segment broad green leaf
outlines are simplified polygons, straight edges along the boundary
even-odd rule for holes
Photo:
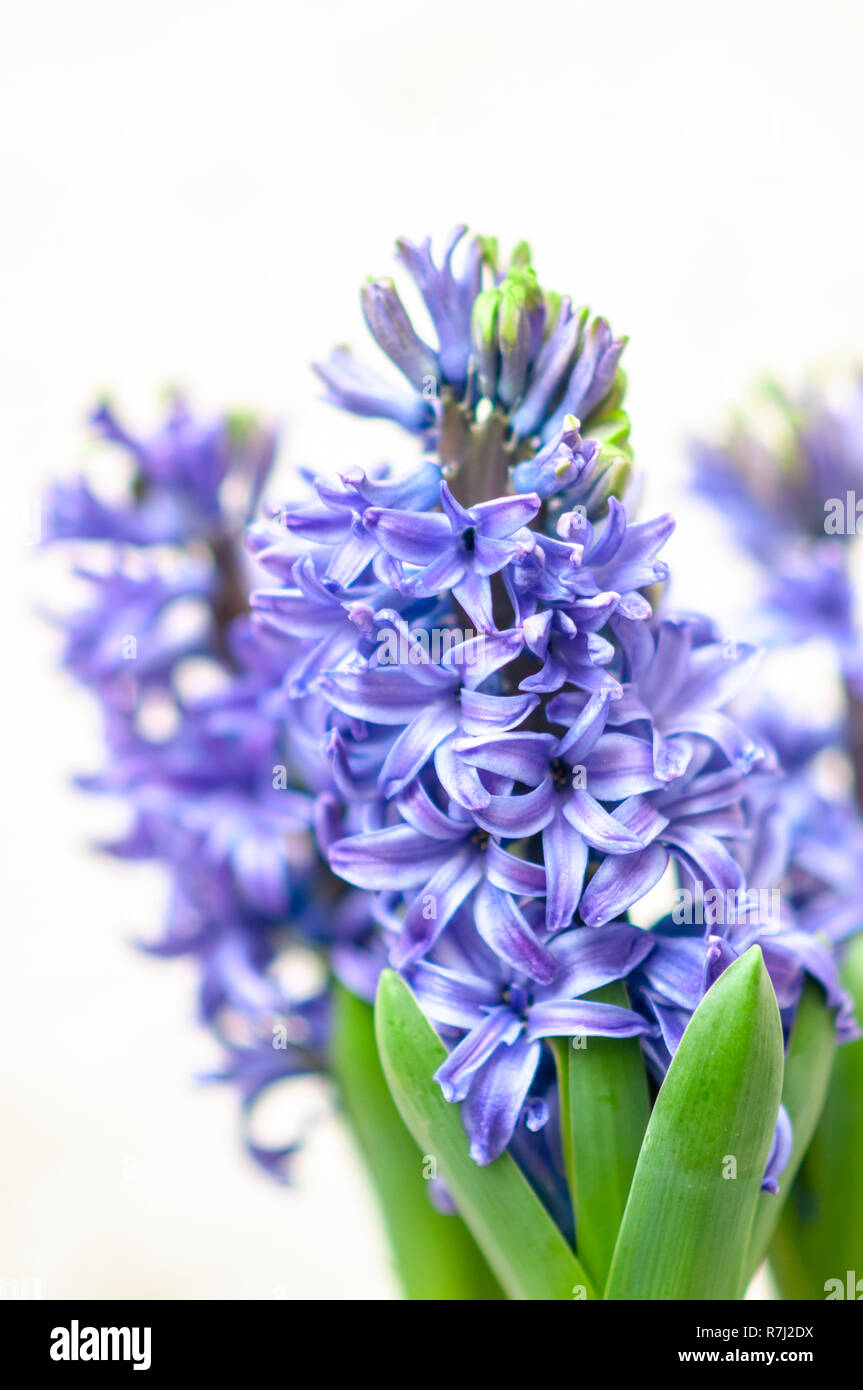
[[[832,1013],[827,1007],[823,991],[813,980],[808,980],[800,1002],[789,1042],[785,1061],[782,1100],[792,1124],[793,1146],[789,1161],[780,1179],[779,1194],[762,1192],[759,1196],[749,1246],[748,1273],[750,1279],[764,1259],[784,1205],[823,1108],[835,1052],[835,1029]]]
[[[332,1062],[343,1108],[362,1153],[379,1200],[405,1296],[413,1300],[493,1300],[505,1297],[462,1219],[437,1212],[430,1200],[421,1154],[394,1105],[382,1071],[375,1040],[373,1009],[337,984],[333,990]]]
[[[458,1105],[445,1101],[433,1075],[446,1056],[446,1049],[420,1009],[407,985],[389,969],[381,976],[376,1007],[376,1025],[379,1053],[391,1093],[405,1122],[424,1156],[434,1158],[459,1210],[493,1270],[511,1298],[523,1300],[564,1300],[595,1297],[585,1271],[508,1152],[487,1166],[479,1166],[469,1157],[467,1140]]]
[[[694,1012],[658,1094],[642,1146],[613,1258],[605,1296],[614,1300],[718,1300],[742,1297],[748,1240],[780,1102],[783,1067],[783,1042],[778,1006],[759,948],[754,945],[721,975]]]
[[[863,1280],[863,1186],[860,1176],[863,1165],[863,1040],[837,1047],[826,1103],[790,1195],[782,1211],[770,1252],[770,1264],[783,1298],[793,1300],[822,1299],[834,1289],[836,1279],[846,1289],[848,1272]],[[858,936],[848,944],[840,973],[843,984],[854,1000],[857,1019],[863,1022],[863,937]]]
[[[554,1047],[560,1084],[562,1134],[569,1185],[575,1211],[578,1256],[596,1287],[604,1287],[649,1116],[649,1098],[644,1061],[638,1039],[584,1038],[584,1046],[573,1046],[573,1039],[556,1039]],[[589,994],[587,998],[628,1008],[629,1000],[624,984],[617,982]]]

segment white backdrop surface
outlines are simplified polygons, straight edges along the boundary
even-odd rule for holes
[[[107,864],[86,850],[105,816],[67,786],[72,772],[98,763],[98,724],[86,700],[53,671],[55,641],[33,610],[64,596],[63,571],[28,548],[29,506],[50,477],[77,469],[86,455],[83,413],[102,389],[143,416],[163,385],[181,382],[204,407],[249,403],[285,421],[285,458],[302,463],[369,462],[389,447],[389,434],[336,416],[321,404],[307,362],[336,342],[363,337],[356,290],[366,273],[389,273],[394,235],[440,234],[461,219],[507,243],[528,236],[542,279],[583,299],[629,336],[630,408],[649,510],[678,509],[682,526],[669,547],[678,602],[733,618],[747,597],[748,573],[722,540],[716,519],[681,496],[686,433],[714,427],[764,368],[795,382],[806,368],[863,351],[863,282],[859,273],[862,12],[842,3],[582,3],[408,5],[389,0],[311,6],[262,0],[37,1],[4,8],[0,49],[0,155],[3,171],[0,273],[0,382],[3,548],[3,965],[0,981],[0,1280],[38,1280],[45,1296],[390,1298],[395,1293],[371,1200],[339,1124],[321,1121],[286,1193],[255,1172],[240,1153],[232,1096],[193,1083],[216,1051],[191,1021],[194,978],[185,966],[143,959],[129,941],[155,935],[163,899],[158,874]]]

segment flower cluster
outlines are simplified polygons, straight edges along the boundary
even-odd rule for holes
[[[474,1160],[487,1164],[510,1145],[529,1166],[522,1134],[541,1130],[556,1113],[547,1040],[563,1036],[641,1037],[650,1063],[661,1077],[698,1000],[724,967],[755,939],[777,938],[766,957],[790,1025],[804,972],[822,981],[835,1008],[845,1008],[829,952],[797,925],[790,902],[779,920],[745,921],[740,906],[759,877],[756,784],[776,780],[769,753],[725,709],[749,677],[755,651],[721,641],[706,619],[655,611],[667,569],[659,554],[674,525],[668,516],[635,522],[627,498],[628,432],[618,360],[623,341],[541,288],[521,246],[506,269],[483,241],[470,242],[459,274],[451,267],[458,231],[437,268],[429,250],[400,243],[400,256],[418,285],[439,340],[433,347],[418,336],[391,281],[376,281],[364,291],[363,306],[372,334],[414,389],[393,391],[342,351],[321,370],[332,400],[360,415],[385,415],[419,438],[416,467],[398,474],[351,471],[311,481],[316,495],[304,505],[283,507],[251,540],[256,558],[279,582],[251,595],[258,630],[290,645],[279,697],[315,710],[340,803],[327,794],[326,840],[331,868],[346,882],[374,895],[375,930],[342,948],[335,965],[370,989],[386,962],[401,971],[452,1050],[436,1076],[447,1099],[460,1102]],[[683,930],[643,930],[626,918],[670,868],[692,908]],[[586,998],[603,984],[627,980],[632,1008]],[[765,1184],[772,1187],[787,1155],[787,1134],[779,1133]]]
[[[859,605],[859,536],[863,530],[863,383],[858,370],[815,379],[793,398],[770,386],[721,444],[699,442],[694,449],[694,486],[732,522],[736,539],[760,570],[762,592],[751,622],[775,654],[764,675],[774,703],[755,712],[761,739],[772,746],[785,771],[784,779],[769,789],[753,783],[755,873],[781,883],[781,901],[790,916],[793,935],[774,932],[762,946],[785,1018],[797,999],[801,964],[820,981],[835,1012],[839,1041],[858,1035],[850,1003],[837,986],[836,968],[863,1016],[858,964],[863,916],[863,634]],[[836,1057],[823,1113],[780,1218],[780,1246],[790,1254],[775,1259],[778,1286],[785,1297],[821,1297],[833,1268],[853,1263],[862,1237],[852,1195],[860,1158],[855,1129],[862,1083],[858,1046]],[[791,1141],[785,1125],[780,1123],[767,1177],[772,1177]],[[809,694],[810,712],[800,721],[801,694]],[[790,947],[785,961],[776,955]]]
[[[863,529],[863,391],[860,378],[845,376],[790,400],[774,386],[763,392],[759,416],[735,428],[722,446],[702,442],[693,449],[694,486],[732,519],[737,539],[764,565],[772,640],[777,646],[818,637],[832,647],[845,689],[846,716],[827,727],[804,728],[776,703],[757,714],[764,740],[773,747],[786,775],[781,784],[760,797],[756,812],[763,847],[762,863],[771,863],[777,880],[780,866],[786,877],[785,895],[807,936],[841,951],[844,942],[863,928],[860,904],[863,887],[863,682],[861,623],[855,606],[853,543]],[[825,777],[819,766],[827,749],[835,761],[831,776]],[[841,1012],[840,1029],[850,1034],[852,1022]]]
[[[81,542],[82,560],[76,572],[87,588],[87,604],[63,617],[65,667],[96,696],[101,706],[107,758],[104,771],[78,779],[87,789],[119,796],[132,814],[125,836],[105,847],[118,857],[159,861],[169,874],[169,905],[163,935],[146,949],[162,956],[193,955],[199,965],[201,1014],[226,1047],[225,1075],[236,1080],[247,1113],[263,1089],[281,1077],[323,1069],[326,1044],[326,999],[319,987],[298,997],[277,970],[279,958],[317,917],[323,868],[310,838],[313,798],[298,787],[284,791],[285,739],[279,723],[261,708],[261,695],[271,687],[277,669],[247,620],[251,573],[242,539],[274,459],[275,436],[246,417],[199,420],[181,400],[173,400],[159,432],[143,440],[127,433],[107,404],[95,411],[91,422],[99,438],[120,446],[123,482],[106,501],[84,480],[57,486],[46,500],[46,542]],[[281,1174],[291,1146],[271,1150],[256,1143],[249,1132],[248,1144],[262,1165]]]
[[[855,1031],[836,973],[833,944],[855,929],[848,875],[816,841],[859,832],[853,815],[814,801],[803,753],[770,721],[749,727],[729,708],[753,672],[755,648],[724,641],[705,617],[668,611],[664,597],[671,518],[635,519],[621,339],[602,321],[541,286],[524,243],[504,263],[495,244],[456,229],[437,262],[429,245],[397,244],[435,334],[431,343],[418,333],[392,280],[367,283],[361,301],[371,335],[408,386],[362,366],[343,348],[318,369],[333,404],[398,425],[416,450],[410,466],[304,475],[305,495],[255,521],[273,456],[274,436],[248,420],[198,421],[177,401],[155,439],[136,440],[102,407],[93,422],[130,460],[127,494],[108,504],[82,482],[56,490],[49,507],[49,539],[94,542],[108,563],[82,570],[92,602],[66,620],[66,666],[95,692],[104,708],[108,766],[85,785],[124,797],[134,823],[114,853],[157,859],[170,870],[171,908],[159,952],[194,952],[200,963],[202,1011],[229,1049],[225,1072],[238,1082],[245,1107],[275,1078],[327,1068],[328,986],[299,991],[291,953],[309,946],[348,990],[370,1001],[384,965],[400,971],[448,1047],[436,1078],[447,1101],[460,1103],[474,1161],[486,1165],[508,1148],[566,1229],[572,1215],[563,1175],[552,1039],[637,1037],[656,1080],[661,1081],[694,1009],[724,968],[758,941],[789,1033],[806,975],[823,987],[841,1039]],[[790,1150],[789,1124],[782,1114],[763,1185],[774,1191]],[[253,1148],[266,1166],[281,1172],[287,1151]],[[596,991],[618,981],[623,1004],[596,998]]]
[[[722,444],[699,440],[691,449],[695,488],[719,508],[733,526],[736,539],[763,569],[765,629],[771,641],[799,642],[814,637],[827,638],[836,646],[846,670],[860,680],[861,649],[851,570],[852,542],[863,529],[863,382],[838,378],[824,391],[811,386],[795,400],[772,384],[764,388],[749,419],[739,421]]]
[[[827,727],[803,729],[778,707],[760,714],[761,721],[788,775],[784,800],[790,807],[806,875],[836,896],[824,898],[823,913],[812,915],[813,930],[825,930],[837,942],[861,927],[854,904],[863,883],[863,754],[863,625],[855,602],[854,543],[863,530],[863,382],[846,374],[791,401],[772,386],[761,419],[735,429],[722,447],[699,443],[694,450],[694,486],[732,518],[736,535],[764,566],[768,579],[768,604],[774,645],[816,638],[829,645],[844,686],[846,716]],[[829,797],[817,789],[818,757],[830,748],[840,770],[829,779]],[[857,810],[844,787],[849,782],[855,789]]]
[[[469,238],[459,266],[452,264],[467,231],[460,225],[449,236],[440,265],[435,265],[429,240],[417,247],[403,238],[397,244],[398,257],[419,291],[438,340],[433,347],[416,333],[392,279],[371,280],[362,291],[362,310],[374,340],[410,385],[407,391],[357,361],[342,347],[317,368],[333,404],[358,415],[390,419],[417,437],[425,453],[434,452],[445,473],[452,470],[478,499],[493,495],[507,465],[535,458],[537,472],[529,487],[535,488],[542,474],[552,487],[557,468],[578,465],[549,451],[536,459],[536,445],[554,440],[570,414],[593,429],[588,454],[605,442],[614,443],[616,457],[626,437],[627,421],[618,408],[625,385],[618,364],[626,339],[615,339],[607,323],[574,306],[569,297],[543,291],[530,264],[530,251],[525,242],[516,247],[507,265],[502,267],[494,239]],[[619,480],[623,460],[618,457],[615,474]],[[599,469],[593,483],[601,486]]]

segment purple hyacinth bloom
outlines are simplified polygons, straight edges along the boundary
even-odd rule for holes
[[[342,808],[327,813],[326,841],[332,870],[360,891],[374,895],[379,937],[339,947],[339,958],[366,993],[385,959],[415,980],[428,964],[446,970],[459,950],[497,975],[546,990],[556,974],[552,945],[580,922],[599,928],[597,939],[675,863],[682,881],[701,894],[742,887],[746,831],[744,792],[761,750],[724,710],[755,660],[751,648],[729,653],[704,620],[653,618],[652,590],[668,576],[660,553],[674,526],[670,516],[636,523],[621,496],[628,471],[626,418],[619,409],[618,348],[608,329],[546,299],[520,253],[491,286],[479,288],[470,315],[470,349],[461,389],[444,379],[423,401],[429,423],[417,428],[437,456],[395,476],[344,475],[334,480],[310,478],[318,503],[280,513],[287,540],[256,544],[256,552],[280,582],[252,599],[258,623],[305,673],[288,691],[314,710]],[[364,311],[373,334],[418,395],[428,375],[443,375],[442,352],[416,334],[392,283],[378,280],[363,292]],[[296,545],[308,547],[300,584]],[[451,341],[464,345],[464,316]],[[435,646],[441,631],[455,634],[452,643]]]
[[[765,618],[769,618],[773,646],[780,640],[790,643],[807,641],[814,637],[831,642],[839,654],[843,670],[858,677],[863,665],[863,649],[856,620],[856,601],[846,555],[834,541],[824,541],[811,547],[808,553],[791,551],[766,577],[764,600]]]
[[[385,378],[356,360],[346,348],[334,349],[326,363],[316,363],[315,369],[327,388],[326,397],[331,403],[356,415],[389,419],[411,433],[422,433],[430,428],[434,420],[434,408],[420,395],[393,385]]]
[[[252,1159],[270,1176],[283,1183],[290,1181],[291,1163],[306,1136],[302,1133],[284,1145],[264,1145],[255,1139],[253,1131],[254,1114],[259,1099],[275,1087],[324,1068],[329,1028],[329,1000],[322,992],[294,1007],[288,1024],[276,1025],[282,1032],[269,1029],[259,1034],[251,1033],[244,1041],[226,1040],[223,1066],[201,1078],[206,1081],[228,1082],[236,1087],[241,1103],[245,1146]]]
[[[62,662],[76,680],[90,687],[108,707],[133,709],[145,690],[169,686],[173,672],[184,660],[209,654],[210,646],[206,629],[181,634],[173,630],[170,619],[175,607],[185,600],[209,600],[214,594],[213,576],[204,568],[190,565],[172,576],[150,567],[143,569],[122,568],[119,563],[104,571],[78,566],[73,572],[89,586],[90,603],[54,621],[66,630]]]
[[[487,831],[517,839],[541,832],[547,879],[545,925],[553,933],[570,924],[579,901],[590,847],[609,856],[639,852],[644,846],[643,832],[656,833],[649,811],[645,825],[636,794],[660,785],[654,774],[650,747],[642,741],[604,732],[609,699],[604,693],[589,697],[562,740],[550,734],[507,732],[457,740],[453,748],[464,760],[512,784],[519,782],[534,788],[523,795],[495,795],[488,805],[474,810],[475,819]],[[612,811],[603,806],[602,801],[615,803]]]
[[[465,807],[487,806],[490,794],[467,762],[456,752],[455,735],[460,732],[476,735],[515,728],[539,705],[538,697],[529,694],[501,695],[482,693],[474,688],[514,655],[514,645],[508,633],[449,645],[440,664],[434,663],[422,645],[409,645],[411,633],[394,630],[394,637],[406,637],[408,659],[391,664],[380,664],[361,670],[350,669],[325,672],[318,686],[335,710],[373,725],[400,727],[400,731],[387,750],[380,767],[376,783],[387,800],[401,792],[433,756],[437,775],[450,797]]]
[[[448,1100],[462,1102],[462,1114],[470,1141],[470,1156],[481,1165],[491,1162],[507,1148],[524,1107],[540,1060],[541,1040],[552,1037],[599,1036],[617,1038],[640,1036],[650,1030],[646,1020],[631,1010],[584,999],[585,994],[613,980],[625,978],[649,953],[653,944],[648,934],[624,924],[608,927],[602,934],[579,930],[563,933],[548,945],[550,975],[543,984],[507,969],[489,968],[480,975],[431,963],[418,964],[408,975],[418,999],[432,1020],[464,1034],[435,1075]],[[499,910],[497,889],[485,887],[477,910],[494,916]]]
[[[849,568],[850,544],[863,528],[863,393],[859,375],[849,381],[835,380],[820,388],[812,384],[794,400],[774,386],[762,393],[761,413],[772,427],[744,423],[733,430],[723,445],[701,442],[692,447],[693,479],[695,489],[720,507],[749,555],[764,568],[761,621],[770,644],[826,637],[835,645],[847,673],[860,671],[863,651],[854,614],[854,591]]]
[[[848,534],[847,526],[835,531],[827,524],[836,513],[835,502],[841,502],[843,514],[847,493],[858,494],[863,478],[863,380],[858,376],[847,381],[837,379],[819,388],[814,382],[795,398],[789,398],[773,383],[760,393],[760,419],[737,424],[722,444],[698,441],[691,446],[695,488],[721,506],[752,553],[768,564],[781,557],[788,545],[805,536],[816,542],[831,534]]]
[[[398,257],[420,291],[438,340],[428,344],[416,331],[392,280],[372,279],[361,292],[362,311],[373,339],[408,383],[398,386],[359,362],[343,347],[315,368],[325,384],[328,401],[354,414],[389,419],[418,437],[447,464],[456,436],[495,438],[509,453],[520,454],[522,442],[536,439],[547,442],[560,433],[567,416],[576,416],[586,428],[615,408],[621,387],[617,369],[626,339],[615,338],[607,323],[573,307],[572,300],[543,291],[529,262],[529,250],[523,243],[515,249],[509,266],[500,266],[495,246],[478,238],[465,239],[466,229],[458,226],[447,239],[440,265],[435,262],[429,240],[418,246],[402,238],[397,244]],[[489,432],[485,426],[489,413],[495,418]]]
[[[129,496],[121,504],[99,500],[85,480],[59,485],[46,498],[46,539],[58,541],[78,539],[119,542],[139,546],[158,544],[186,544],[192,536],[223,532],[229,519],[233,528],[241,527],[254,516],[263,486],[272,467],[276,442],[274,433],[239,415],[203,420],[195,415],[178,395],[170,403],[162,426],[151,436],[138,436],[123,425],[110,405],[102,402],[89,419],[96,436],[124,451],[129,464]],[[240,501],[235,513],[228,493],[227,480]]]
[[[457,273],[453,267],[453,255],[466,234],[466,227],[456,226],[447,238],[440,268],[435,264],[432,254],[430,238],[417,247],[405,238],[397,240],[397,257],[411,275],[422,296],[438,337],[438,355],[441,368],[446,380],[457,386],[466,381],[471,351],[470,325],[473,305],[481,285],[482,259],[481,248],[476,240],[468,243],[462,267]]]
[[[744,788],[740,774],[732,769],[710,770],[707,766],[714,754],[708,745],[694,750],[686,771],[658,791],[645,793],[636,804],[645,845],[635,851],[603,860],[583,893],[579,908],[582,921],[591,926],[599,926],[615,918],[639,901],[661,878],[670,860],[674,862],[683,883],[697,900],[708,889],[722,894],[741,890],[745,885],[738,844],[746,835],[742,803]]]
[[[790,1159],[793,1146],[793,1127],[785,1106],[780,1104],[775,1131],[761,1185],[761,1190],[776,1195],[780,1189],[780,1179]]]
[[[490,579],[533,542],[527,526],[539,510],[542,500],[535,494],[500,497],[465,509],[453,496],[445,481],[440,486],[441,513],[415,513],[387,508],[367,508],[363,522],[385,552],[397,560],[422,568],[408,574],[402,588],[407,594],[424,596],[448,590],[481,632],[493,631]]]
[[[48,504],[48,539],[88,543],[88,565],[77,570],[90,592],[87,605],[59,620],[66,632],[64,663],[102,702],[107,759],[104,771],[77,779],[86,789],[122,797],[132,814],[127,832],[104,847],[118,857],[157,860],[168,875],[169,901],[162,935],[143,947],[154,956],[193,956],[198,967],[200,1016],[233,1051],[228,1071],[243,1090],[245,1108],[276,1076],[320,1071],[324,1064],[321,1007],[298,1001],[278,982],[275,966],[286,939],[308,935],[308,907],[321,893],[321,876],[330,874],[315,853],[310,834],[316,811],[310,793],[277,780],[297,758],[286,745],[281,719],[264,708],[274,681],[280,680],[283,641],[274,662],[264,635],[253,636],[248,623],[248,577],[242,536],[272,461],[274,436],[248,420],[201,421],[175,400],[163,427],[151,438],[137,438],[104,406],[92,418],[101,435],[122,448],[130,463],[127,492],[111,503],[101,501],[85,482],[55,491]],[[248,1141],[253,1155],[269,1170],[281,1172],[293,1145],[273,1152]],[[283,1053],[274,1051],[272,1029],[276,1024],[304,1042]],[[185,605],[185,620],[179,628],[174,620]]]
[[[109,766],[86,785],[124,797],[133,821],[113,852],[163,864],[172,896],[159,954],[191,953],[199,966],[201,1014],[229,1048],[228,1066],[247,1103],[275,1080],[326,1068],[327,987],[298,998],[281,969],[292,949],[304,946],[351,991],[370,1002],[383,967],[400,970],[449,1050],[436,1076],[448,1101],[459,1104],[477,1163],[510,1151],[567,1230],[573,1215],[561,1168],[560,1116],[550,1039],[577,1035],[636,1038],[660,1081],[691,1014],[723,969],[752,943],[760,945],[789,1030],[807,977],[824,989],[840,1037],[852,1036],[848,1003],[837,982],[834,944],[853,929],[848,911],[859,878],[841,872],[825,841],[857,845],[842,813],[825,815],[806,789],[811,751],[793,750],[784,782],[766,736],[728,711],[756,661],[753,647],[724,644],[706,619],[667,612],[661,595],[672,517],[635,520],[620,356],[625,340],[540,285],[523,244],[502,264],[494,245],[456,230],[437,259],[428,243],[398,247],[428,310],[432,333],[417,331],[392,280],[370,280],[360,296],[368,331],[403,380],[392,385],[339,350],[319,372],[335,405],[400,424],[418,445],[414,465],[300,474],[299,497],[239,535],[256,508],[272,452],[272,432],[230,421],[200,422],[178,405],[154,438],[136,439],[105,409],[96,423],[131,463],[129,494],[113,509],[83,483],[57,495],[50,533],[110,543],[113,568],[93,587],[99,601],[70,623],[69,667],[103,699]],[[699,920],[642,930],[624,920],[669,868]],[[807,627],[843,590],[804,581],[783,591]],[[757,921],[737,907],[739,894],[779,885],[784,907]],[[175,599],[195,597],[201,622],[178,639],[166,620]],[[202,659],[221,684],[212,696],[187,690],[189,658]],[[764,1182],[775,1185],[788,1158],[790,1133],[780,1122]],[[155,695],[171,708],[174,730],[155,737],[145,717]],[[598,987],[626,979],[629,1009],[584,997]],[[137,663],[117,659],[116,638],[133,631],[142,645]],[[252,1144],[261,1163],[278,1171],[292,1146],[267,1152]],[[286,1028],[285,1056],[266,1054],[274,1027]],[[177,550],[166,569],[158,539]]]
[[[392,478],[386,469],[375,470],[371,476],[359,469],[348,470],[333,480],[310,478],[318,497],[317,504],[280,508],[276,514],[277,523],[287,534],[288,548],[279,543],[279,534],[271,529],[253,528],[250,533],[251,546],[260,563],[284,580],[298,558],[296,542],[333,547],[329,564],[321,576],[324,582],[339,588],[353,584],[376,554],[379,545],[365,527],[364,514],[369,507],[413,509],[433,506],[438,502],[441,477],[439,468],[430,461],[406,475]]]
[[[754,646],[704,638],[697,619],[663,620],[653,632],[648,625],[615,616],[614,627],[626,651],[628,679],[623,684],[622,697],[609,708],[608,723],[615,728],[652,728],[655,771],[664,779],[684,771],[688,761],[686,736],[696,735],[710,740],[739,772],[746,773],[763,757],[763,750],[723,709],[749,682],[760,655]]]
[[[534,492],[544,499],[565,490],[570,499],[582,483],[592,479],[599,446],[597,440],[581,438],[576,417],[569,416],[560,430],[530,459],[518,464],[513,470],[513,484],[518,493]]]
[[[428,951],[463,904],[487,875],[489,882],[517,896],[542,895],[545,891],[545,872],[543,868],[509,853],[496,838],[483,829],[472,814],[455,805],[448,814],[439,809],[418,780],[395,800],[402,818],[397,824],[361,833],[335,842],[330,851],[330,863],[335,872],[356,886],[380,892],[398,890],[406,894],[406,911],[390,959],[399,967],[414,961]],[[523,969],[545,969],[545,952],[540,948],[533,932],[526,926],[518,944]]]
[[[332,580],[327,581],[317,573],[312,558],[307,555],[296,558],[291,568],[291,587],[259,588],[251,596],[252,614],[259,633],[275,638],[285,636],[295,656],[281,680],[289,700],[303,696],[324,670],[357,649],[372,651],[374,643],[374,609],[368,600],[375,597],[372,589],[345,590]]]

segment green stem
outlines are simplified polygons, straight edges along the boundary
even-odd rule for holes
[[[863,1279],[863,1185],[859,1179],[863,1155],[863,1040],[837,1048],[826,1104],[815,1134],[782,1214],[770,1253],[771,1266],[784,1299],[824,1299],[827,1282],[836,1279],[845,1281],[849,1269]],[[842,982],[855,1000],[858,1020],[863,1018],[863,935],[849,943],[841,970]]]
[[[578,1255],[596,1287],[604,1287],[649,1116],[649,1100],[646,1073],[638,1040],[591,1037],[583,1040],[558,1039],[555,1045],[561,1096],[561,1123],[565,1162],[575,1214]],[[586,996],[595,1001],[629,1008],[629,1001],[624,984],[617,982]]]

